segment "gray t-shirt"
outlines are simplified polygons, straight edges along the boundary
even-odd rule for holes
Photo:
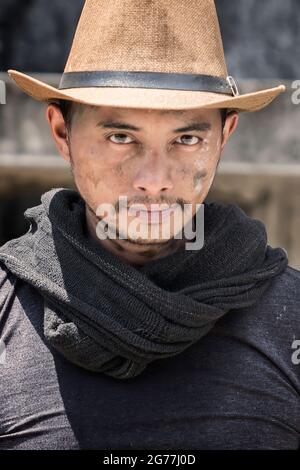
[[[179,355],[151,363],[141,375],[132,379],[120,380],[85,370],[71,363],[48,345],[43,336],[43,299],[33,287],[17,278],[0,264],[0,449],[241,449],[297,449],[300,445],[300,272],[290,267],[277,277],[256,306],[228,312],[205,337]]]

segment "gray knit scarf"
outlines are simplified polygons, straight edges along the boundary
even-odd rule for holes
[[[285,269],[288,263],[285,250],[271,247],[267,244],[265,227],[261,221],[250,218],[236,204],[205,203],[204,208],[204,247],[199,250],[184,250],[149,262],[140,268],[136,268],[120,259],[87,234],[85,218],[85,204],[78,191],[62,188],[56,188],[43,194],[40,205],[27,209],[24,214],[30,225],[28,232],[19,238],[11,240],[0,248],[0,259],[11,272],[36,288],[44,299],[44,334],[47,341],[68,360],[88,370],[104,373],[115,378],[124,379],[137,376],[153,361],[178,354],[196,342],[213,328],[215,322],[232,309],[251,306],[261,298],[273,279]]]

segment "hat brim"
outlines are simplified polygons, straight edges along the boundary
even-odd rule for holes
[[[232,96],[216,93],[167,89],[137,88],[98,87],[80,88],[72,88],[60,90],[28,75],[14,70],[8,70],[9,75],[24,92],[33,98],[40,101],[45,101],[59,99],[69,100],[89,105],[131,108],[164,109],[172,110],[206,108],[212,109],[221,108],[226,108],[235,109],[240,112],[245,111],[251,112],[260,110],[270,104],[275,98],[287,89],[283,84],[276,87],[259,91],[236,96]]]

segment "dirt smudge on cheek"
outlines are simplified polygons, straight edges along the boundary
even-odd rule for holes
[[[191,175],[191,171],[190,168],[189,168],[185,166],[182,167],[177,169],[176,172],[184,179],[186,179],[186,177]]]
[[[207,151],[207,155],[208,155],[210,159],[215,159],[217,156],[220,150],[221,142],[222,140],[220,136],[218,139],[212,142],[208,143],[206,151]]]
[[[200,171],[204,171],[205,167],[205,161],[201,156],[201,159],[198,159],[194,161],[194,166],[198,172]]]
[[[91,144],[81,160],[81,171],[82,177],[85,181],[85,185],[88,185],[92,191],[98,189],[101,184],[110,188],[112,176],[113,170],[108,168],[108,163],[104,161],[104,157],[98,144]]]
[[[139,151],[135,151],[123,155],[121,160],[113,166],[111,166],[111,175],[113,175],[118,184],[120,188],[124,185],[126,186],[130,184],[135,174],[139,169],[140,164],[141,160],[139,158]]]
[[[89,179],[91,183],[95,189],[98,187],[99,183],[99,176],[92,168],[89,173]]]
[[[208,139],[204,139],[202,143],[201,150],[204,154],[205,153],[209,151],[210,144],[210,140]]]
[[[219,152],[222,139],[219,136],[216,140],[212,137],[210,138],[204,139],[200,152],[202,165],[206,162],[208,162],[215,158]]]
[[[115,175],[119,178],[123,178],[124,174],[123,167],[121,163],[120,163],[118,164],[117,164],[114,170]]]
[[[89,155],[93,157],[95,156],[97,152],[96,151],[95,146],[92,145],[90,148],[89,154],[91,154]]]
[[[203,170],[198,171],[194,174],[193,179],[193,188],[197,193],[201,192],[202,189],[204,184],[203,180],[207,175],[207,171],[203,169]]]
[[[83,162],[82,160],[80,164],[81,165],[77,165],[77,178],[81,181],[81,185],[83,185],[88,188],[89,187],[91,187],[91,189],[96,189],[100,182],[99,171],[96,171],[94,166],[88,161]]]

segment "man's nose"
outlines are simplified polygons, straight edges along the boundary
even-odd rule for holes
[[[133,186],[135,190],[146,192],[150,195],[156,195],[163,191],[165,192],[173,188],[173,185],[171,175],[171,165],[166,155],[161,152],[150,151],[142,157],[142,162],[134,179]]]

